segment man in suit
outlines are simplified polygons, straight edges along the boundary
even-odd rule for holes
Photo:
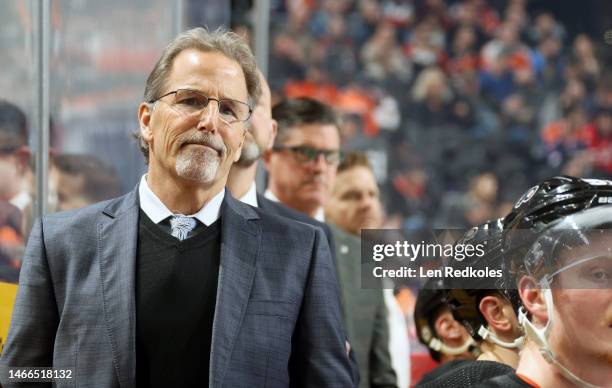
[[[394,386],[396,377],[398,386],[405,387],[409,386],[409,347],[405,322],[403,315],[399,313],[399,318],[392,319],[388,311],[395,307],[399,309],[392,295],[388,305],[381,289],[361,289],[361,248],[360,235],[361,229],[373,229],[380,228],[382,224],[382,205],[379,199],[379,190],[366,154],[351,152],[346,155],[338,166],[336,179],[331,192],[330,198],[325,205],[325,216],[331,227],[337,244],[337,257],[342,296],[344,303],[343,308],[348,332],[360,364],[368,366],[371,386]],[[397,354],[390,353],[389,344],[399,347]]]
[[[304,97],[281,101],[272,109],[272,116],[277,122],[277,134],[272,150],[264,155],[265,164],[269,174],[269,179],[265,197],[301,212],[319,221],[324,222],[323,207],[328,198],[335,179],[337,165],[341,159],[339,130],[340,120],[331,107],[313,99]]]
[[[335,252],[333,238],[330,228],[324,223],[316,220],[304,214],[265,197],[257,192],[256,179],[257,162],[266,152],[270,152],[275,140],[277,132],[277,122],[272,118],[271,105],[271,94],[268,83],[262,73],[258,71],[261,88],[261,96],[253,112],[245,139],[242,152],[240,157],[230,170],[227,182],[227,186],[233,196],[243,202],[275,214],[319,227],[325,232],[333,256]]]
[[[320,221],[325,221],[323,210],[333,188],[340,156],[339,120],[332,108],[320,102],[307,98],[300,98],[282,101],[273,108],[273,118],[278,122],[278,134],[271,152],[265,155],[266,166],[270,174],[266,197],[270,198]],[[336,263],[343,304],[343,314],[350,342],[359,367],[360,387],[396,387],[396,376],[392,368],[389,353],[389,330],[386,320],[386,310],[381,291],[360,290],[360,240],[348,235],[340,229],[331,227],[333,238],[336,243]]]
[[[260,88],[254,57],[242,39],[233,33],[196,28],[182,33],[167,47],[146,82],[145,101],[139,106],[140,142],[149,167],[137,188],[125,196],[71,212],[49,215],[36,223],[27,247],[11,327],[2,358],[2,367],[52,367],[72,370],[73,380],[56,380],[59,386],[114,387],[151,386],[269,387],[307,386],[352,387],[350,363],[346,353],[336,281],[327,241],[319,229],[269,214],[235,201],[225,187],[231,165],[239,159],[251,108],[259,98]],[[10,385],[5,374],[3,385]]]

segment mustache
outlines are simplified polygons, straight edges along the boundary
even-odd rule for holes
[[[187,144],[197,144],[206,146],[211,148],[218,152],[221,155],[225,154],[227,150],[226,146],[221,139],[217,138],[206,133],[200,132],[195,132],[197,133],[188,134],[180,138],[179,142],[179,146],[181,147]]]

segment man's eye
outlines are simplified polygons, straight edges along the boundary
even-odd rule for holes
[[[609,281],[611,278],[611,274],[607,271],[603,269],[598,269],[591,272],[590,275],[593,280],[599,282]]]
[[[313,154],[310,149],[304,148],[297,148],[296,151],[299,155],[303,156],[308,158]]]
[[[235,119],[236,115],[235,110],[229,105],[222,104],[221,107],[221,111],[220,113],[224,115],[234,117]]]
[[[182,105],[196,107],[202,106],[203,105],[202,100],[195,97],[187,97],[182,99],[178,102],[178,103]]]
[[[354,201],[359,199],[359,194],[355,192],[351,192],[344,194],[341,199]]]

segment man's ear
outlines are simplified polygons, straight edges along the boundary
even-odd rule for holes
[[[487,295],[480,302],[479,309],[490,327],[499,332],[511,332],[513,328],[510,319],[505,314],[504,306],[505,306],[503,298],[499,296]]]
[[[140,126],[140,133],[142,138],[148,143],[152,140],[153,134],[150,128],[150,123],[151,115],[153,111],[154,104],[148,103],[143,101],[139,106],[138,114],[138,118]]]
[[[233,162],[236,163],[240,158],[242,150],[248,129],[245,126],[245,129],[243,131],[243,135],[239,146],[236,150]]]
[[[545,325],[549,318],[545,300],[544,291],[533,277],[525,276],[518,281],[518,289],[521,300],[524,306],[534,319],[535,318],[534,322],[540,323],[541,325]]]
[[[277,135],[278,129],[278,124],[276,120],[272,119],[271,118],[270,126],[271,124],[270,136],[269,134],[268,142],[266,145],[266,150],[270,150],[272,148]]]

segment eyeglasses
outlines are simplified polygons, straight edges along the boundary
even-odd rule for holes
[[[173,109],[183,116],[189,116],[199,114],[206,108],[211,100],[217,102],[219,115],[220,119],[227,124],[232,124],[238,122],[246,122],[250,117],[253,109],[246,103],[237,100],[229,99],[217,99],[209,97],[198,91],[189,89],[178,89],[167,93],[149,102],[154,103],[167,96],[174,95],[174,100],[169,104]]]
[[[334,165],[338,165],[342,157],[342,154],[340,150],[323,150],[310,147],[306,146],[275,146],[271,149],[276,152],[288,151],[292,153],[298,162],[302,163],[306,163],[310,162],[315,161],[319,158],[319,155],[323,155],[325,160],[327,164]]]

